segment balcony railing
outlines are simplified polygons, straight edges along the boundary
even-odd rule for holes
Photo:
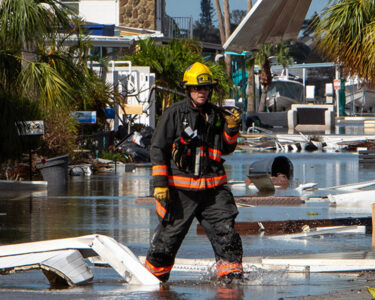
[[[76,13],[78,14],[79,12],[79,0],[63,0],[61,1]]]
[[[164,35],[169,38],[190,38],[190,40],[193,36],[193,18],[191,17],[173,17],[165,16],[164,21]]]

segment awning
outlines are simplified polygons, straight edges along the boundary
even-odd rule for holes
[[[223,46],[224,50],[237,52],[257,50],[261,48],[263,44],[276,44],[283,41],[292,40],[296,40],[312,0],[258,0],[253,7],[237,27]]]

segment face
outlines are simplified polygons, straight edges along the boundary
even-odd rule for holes
[[[193,105],[196,107],[200,107],[204,105],[207,102],[210,91],[210,87],[208,86],[192,86],[188,88],[189,90],[190,96],[192,100]]]

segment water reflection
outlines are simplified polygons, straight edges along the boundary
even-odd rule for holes
[[[136,198],[151,195],[151,168],[139,168],[129,173],[121,171],[119,167],[117,175],[113,173],[88,177],[71,177],[67,190],[38,197],[29,197],[17,200],[1,200],[0,205],[0,211],[7,214],[0,217],[2,232],[0,239],[0,243],[11,243],[56,238],[95,233],[110,235],[122,242],[133,244],[144,244],[147,248],[148,241],[157,222],[153,202],[137,202]],[[297,183],[316,182],[320,188],[374,179],[375,175],[372,168],[365,166],[359,167],[357,156],[350,153],[330,154],[306,153],[285,153],[292,162],[294,167],[294,179]],[[232,180],[246,180],[249,166],[253,161],[274,156],[280,154],[255,154],[237,153],[231,156],[227,157],[226,166],[228,177]],[[239,217],[249,220],[265,217],[260,215],[254,215],[252,211],[262,210],[262,208],[242,209]],[[249,192],[245,186],[233,192],[238,195],[243,195]],[[302,208],[295,208],[297,214]],[[321,209],[328,210],[328,206]]]
[[[217,293],[215,299],[224,299],[239,300],[244,299],[244,291],[242,287],[238,286],[236,287],[225,287],[219,288],[217,289]]]
[[[151,168],[138,168],[133,172],[126,172],[118,166],[117,172],[86,177],[71,177],[67,190],[50,192],[46,195],[33,196],[15,200],[4,199],[0,201],[0,222],[1,229],[0,244],[7,244],[70,237],[97,233],[110,236],[125,244],[137,255],[145,255],[153,231],[157,223],[153,201],[137,201],[137,197],[151,196]],[[284,153],[292,161],[294,168],[294,179],[299,183],[316,182],[320,188],[375,179],[375,173],[372,167],[358,165],[358,156],[351,153]],[[209,299],[239,299],[252,297],[255,289],[259,289],[254,295],[266,295],[265,290],[272,286],[269,296],[276,297],[284,288],[286,295],[298,295],[297,291],[290,286],[280,287],[283,281],[287,286],[292,279],[290,275],[283,277],[279,274],[262,274],[262,279],[252,278],[252,291],[245,287],[219,287],[210,283],[201,283],[199,278],[194,282],[186,273],[178,274],[172,271],[171,284],[168,289],[155,292],[147,292],[147,299],[183,299],[197,297],[201,291]],[[327,252],[361,250],[371,248],[371,236],[357,235],[312,239],[302,242],[280,241],[269,239],[265,236],[250,236],[242,235],[245,256],[278,255],[296,253]],[[318,218],[349,216],[363,216],[352,211],[343,213],[320,203],[314,205],[308,204],[297,207],[254,207],[240,208],[239,221],[277,220],[287,219],[308,218],[308,211],[318,212]],[[280,155],[273,153],[236,153],[226,158],[226,168],[229,179],[242,181],[246,179],[249,165],[254,161]],[[195,222],[189,232],[179,252],[179,256],[187,258],[206,257],[213,257],[211,246],[206,236],[197,235]],[[105,275],[105,279],[101,279],[82,289],[74,289],[80,296],[89,289],[104,291],[122,291],[123,287],[120,279],[114,279],[113,274]],[[127,293],[123,299],[139,299],[143,292],[137,291],[130,295],[130,287],[125,287]],[[240,196],[249,193],[245,186],[233,192]],[[299,294],[310,284],[309,279],[303,278]],[[0,294],[5,287],[0,280]],[[12,287],[18,286],[17,279],[13,282]],[[322,285],[315,288],[321,291]],[[96,298],[94,290],[92,299]],[[38,284],[39,289],[44,285]]]
[[[246,153],[237,153],[226,158],[226,169],[229,178],[233,180],[242,180],[246,179],[249,167],[252,162],[263,159],[279,156],[286,156],[293,163],[294,171],[294,179],[299,183],[315,182],[320,187],[327,187],[344,184],[357,182],[365,180],[370,180],[375,178],[374,168],[368,168],[359,166],[357,154],[349,153],[306,153],[254,153],[250,154]]]

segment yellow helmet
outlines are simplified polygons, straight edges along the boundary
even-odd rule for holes
[[[209,68],[205,65],[199,62],[195,62],[195,63],[188,67],[185,72],[183,78],[182,84],[184,87],[191,86],[204,85],[208,85],[213,86],[217,84],[217,80],[214,79],[212,73]]]

